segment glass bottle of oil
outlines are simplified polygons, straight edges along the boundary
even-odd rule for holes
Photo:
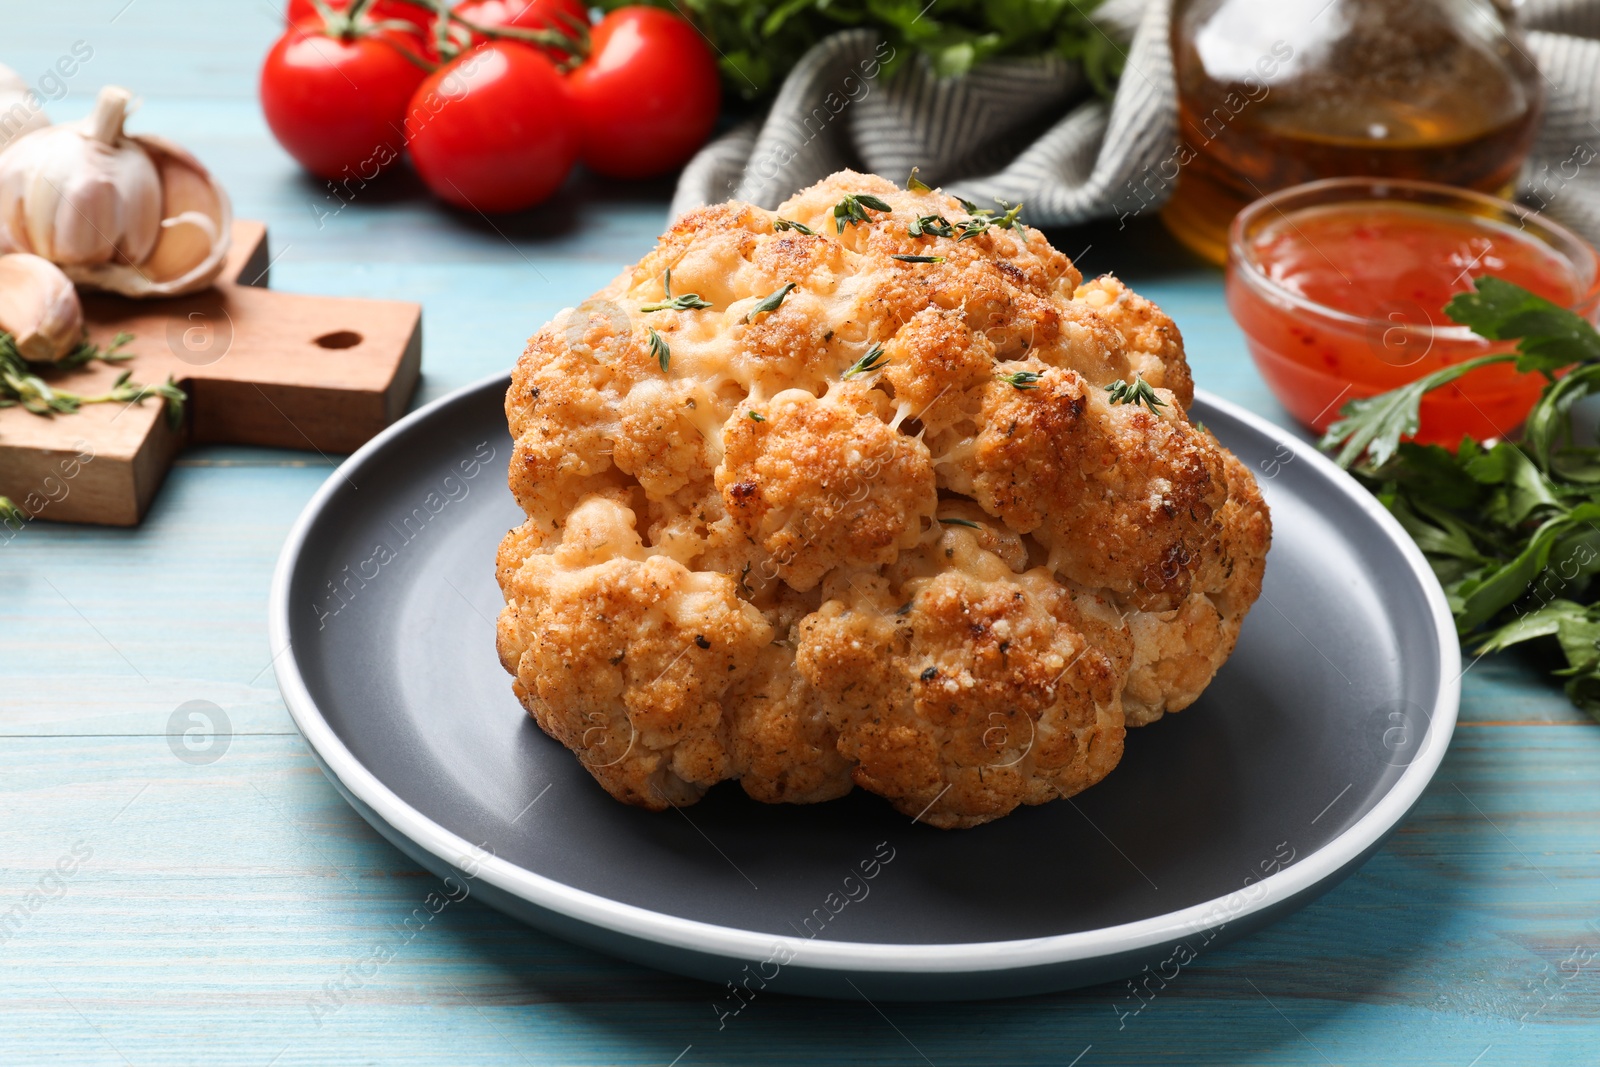
[[[1226,259],[1227,228],[1239,208],[1267,193],[1318,178],[1364,175],[1422,179],[1493,192],[1508,192],[1536,134],[1543,105],[1543,83],[1510,16],[1508,0],[1175,0],[1171,34],[1179,101],[1176,188],[1161,214],[1169,229],[1189,248],[1219,264]]]

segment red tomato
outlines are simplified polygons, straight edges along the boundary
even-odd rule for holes
[[[605,16],[591,33],[591,56],[569,77],[569,90],[583,140],[582,160],[593,171],[616,177],[639,178],[663,174],[685,163],[707,139],[716,120],[720,103],[720,84],[716,61],[698,30],[677,16],[653,7],[623,7]]]
[[[347,41],[321,34],[318,22],[303,22],[290,29],[270,50],[261,74],[260,95],[267,123],[282,146],[309,171],[329,180],[370,179],[400,159],[404,146],[403,127],[407,105],[427,72],[405,57],[401,48],[415,49],[415,37],[384,32]]]
[[[587,27],[590,23],[585,5],[577,0],[467,0],[454,8],[455,14],[476,25],[497,29],[508,28],[535,30],[553,30],[572,36],[576,34],[576,27]],[[558,62],[568,57],[564,50],[540,48]],[[479,34],[473,34],[473,43],[482,43],[486,38]]]
[[[394,19],[413,22],[426,33],[430,33],[434,14],[425,8],[399,0],[376,0],[367,9],[366,14],[375,21]],[[289,0],[285,20],[292,25],[297,24],[307,18],[319,18],[318,13],[311,0]],[[353,0],[326,0],[329,7],[337,12],[348,8]]]
[[[504,40],[482,45],[429,76],[416,91],[405,124],[413,164],[431,190],[451,204],[485,213],[518,211],[546,199],[562,185],[577,156],[579,139],[572,123],[565,82],[549,59],[530,46]]]

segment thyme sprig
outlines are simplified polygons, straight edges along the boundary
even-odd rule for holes
[[[175,431],[181,427],[186,396],[170,375],[164,384],[148,385],[131,381],[131,371],[122,371],[109,391],[98,395],[78,398],[83,404],[113,402],[136,404],[142,403],[145,399],[158,398],[164,401],[166,418],[170,429]]]
[[[1110,396],[1110,403],[1115,404],[1142,404],[1153,412],[1159,413],[1164,403],[1155,392],[1152,386],[1138,375],[1131,383],[1120,379],[1105,387]]]
[[[773,221],[773,227],[775,231],[787,231],[792,230],[807,236],[816,236],[816,232],[808,226],[800,222],[779,217]]]
[[[1037,383],[1042,377],[1040,373],[1030,370],[1019,370],[1008,374],[999,374],[999,380],[1011,385],[1017,389],[1025,391],[1037,388]]]
[[[1023,204],[1008,205],[1003,201],[996,200],[1003,207],[1009,208],[997,218],[993,210],[980,208],[968,201],[960,200],[963,206],[971,216],[962,226],[960,234],[957,238],[958,242],[986,233],[990,228],[1011,229],[1019,225],[1018,221]]]
[[[909,191],[918,192],[929,192],[933,191],[931,187],[921,180],[918,176],[919,167],[912,167],[904,187]]]
[[[841,376],[841,380],[850,380],[856,377],[872,374],[882,369],[889,361],[884,355],[883,347],[879,344],[874,344],[869,351],[847,369]]]
[[[78,369],[94,361],[113,363],[123,362],[134,358],[134,354],[123,350],[134,338],[133,333],[124,331],[115,335],[109,345],[103,350],[86,340],[66,356],[56,362],[54,366],[63,369]]]
[[[40,416],[75,413],[85,404],[114,402],[139,403],[152,397],[165,401],[168,424],[175,430],[181,426],[186,396],[171,378],[159,385],[145,385],[131,381],[131,372],[124,371],[105,394],[85,395],[56,388],[40,375],[62,369],[79,369],[95,360],[117,364],[133,357],[120,349],[132,340],[132,334],[118,334],[104,351],[85,342],[59,363],[37,363],[26,360],[19,351],[11,334],[0,331],[0,408],[18,406]]]
[[[654,328],[647,328],[648,349],[651,356],[657,360],[662,371],[665,372],[669,369],[671,354],[669,345]]]
[[[645,305],[640,309],[643,314],[666,310],[681,311],[704,309],[714,306],[709,302],[703,299],[696,293],[689,293],[674,297],[671,292],[671,271],[669,267],[664,273],[663,281],[665,300]]]
[[[771,313],[779,308],[787,296],[796,286],[794,282],[788,282],[768,296],[759,301],[744,317],[744,322],[749,323],[754,315]]]
[[[892,207],[880,198],[867,194],[848,194],[833,209],[837,234],[842,233],[847,225],[870,223],[872,219],[865,213],[868,209],[879,212],[892,213]]]
[[[941,215],[934,214],[919,217],[908,226],[908,235],[915,237],[927,235],[949,238],[954,236],[954,230],[951,223]]]
[[[890,256],[891,259],[903,262],[912,263],[941,263],[945,262],[946,257],[934,255],[915,255],[895,254]]]

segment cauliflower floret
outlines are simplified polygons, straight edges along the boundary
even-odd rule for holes
[[[1166,711],[1179,711],[1193,703],[1209,683],[1219,663],[1232,654],[1246,614],[1260,592],[1271,525],[1253,477],[1236,457],[1223,453],[1228,498],[1218,515],[1217,549],[1205,554],[1206,564],[1197,572],[1189,598],[1175,611],[1162,613],[1135,613],[1130,616],[1136,650],[1124,698],[1125,715],[1129,726],[1143,726],[1159,718]]]
[[[1259,589],[1271,524],[1250,472],[1186,417],[1193,391],[1178,332],[1166,315],[1110,277],[1089,282],[1038,232],[945,196],[845,170],[769,212],[743,203],[705,208],[677,221],[645,259],[534,335],[514,373],[505,408],[515,442],[509,483],[528,520],[503,539],[496,571],[507,601],[499,623],[498,651],[528,712],[618,799],[652,808],[692,803],[718,781],[735,779],[760,802],[826,802],[860,785],[931,826],[969,827],[1091,786],[1119,762],[1124,730],[1192,704],[1228,655]],[[1125,403],[1109,387],[1143,377],[1155,402]]]
[[[1138,404],[1114,404],[1074,371],[1041,367],[1035,387],[1024,390],[993,382],[985,393],[983,427],[969,452],[945,461],[961,468],[950,480],[1018,532],[1035,534],[1051,551],[1051,563],[1060,574],[1086,587],[1108,589],[1137,610],[1169,610],[1189,595],[1194,572],[1221,550],[1217,511],[1228,498],[1220,451],[1208,436],[1192,428],[1169,396],[1160,414]]]
[[[1076,291],[1076,298],[1097,312],[1105,321],[1118,330],[1127,347],[1127,355],[1134,371],[1157,388],[1169,391],[1186,412],[1193,402],[1193,382],[1176,325],[1155,304],[1133,292],[1114,276],[1106,275],[1083,284]]]
[[[737,598],[732,577],[690,570],[663,556],[645,553],[635,530],[633,513],[615,498],[590,495],[574,509],[554,550],[508,561],[508,605],[499,622],[499,645],[505,667],[515,675],[514,689],[546,732],[576,752],[589,771],[617,798],[653,809],[692,801],[731,771],[721,699],[735,677],[751,668],[773,634],[760,612]],[[510,554],[518,549],[514,530],[505,543]]]
[[[778,575],[797,591],[809,590],[833,567],[892,563],[901,550],[915,546],[936,505],[934,475],[926,447],[889,426],[877,409],[884,397],[864,383],[845,382],[820,399],[803,390],[786,390],[766,403],[735,414],[722,434],[726,451],[715,478],[728,513],[734,517],[740,530],[776,563]]]
[[[836,799],[853,788],[852,763],[839,751],[838,732],[828,715],[829,702],[795,667],[795,651],[785,643],[763,648],[756,668],[727,699],[730,706],[730,752],[740,784],[753,799],[769,803],[810,803]]]
[[[1123,735],[1120,690],[1127,659],[1126,640],[1093,643],[1070,591],[1042,570],[1017,575],[999,556],[980,548],[980,533],[950,524],[913,560],[894,568],[908,580],[841,573],[830,576],[821,608],[801,623],[796,659],[802,674],[828,698],[841,752],[853,761],[855,782],[890,799],[899,811],[943,828],[972,826],[1002,816],[1018,806],[1072,795],[1102,779],[1120,759]]]

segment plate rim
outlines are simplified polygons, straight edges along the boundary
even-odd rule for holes
[[[269,594],[268,627],[276,679],[290,716],[329,774],[395,830],[438,859],[539,908],[609,932],[671,948],[743,961],[764,958],[781,944],[792,953],[790,966],[831,971],[938,975],[977,972],[1013,972],[1093,960],[1153,948],[1217,925],[1219,912],[1230,925],[1287,904],[1346,871],[1399,825],[1431,782],[1449,746],[1457,721],[1461,683],[1460,648],[1444,592],[1421,552],[1392,515],[1356,481],[1311,445],[1278,425],[1208,391],[1196,389],[1195,397],[1294,453],[1293,459],[1313,466],[1387,535],[1417,576],[1431,609],[1440,653],[1440,684],[1423,744],[1387,792],[1364,816],[1316,851],[1255,883],[1242,907],[1229,904],[1243,889],[1177,910],[1113,926],[1016,940],[914,944],[815,940],[725,926],[669,915],[574,887],[489,854],[411,807],[353,755],[323,716],[303,681],[289,637],[289,584],[312,523],[355,470],[434,413],[498,382],[509,386],[510,372],[500,372],[455,389],[399,419],[346,458],[315,492],[291,528],[275,565]]]

